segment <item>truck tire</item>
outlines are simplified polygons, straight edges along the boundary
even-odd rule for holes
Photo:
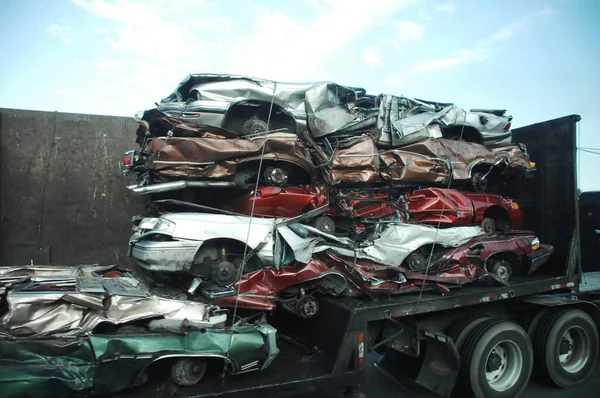
[[[459,378],[464,395],[479,398],[517,398],[527,386],[533,368],[533,352],[531,343],[527,334],[520,326],[512,322],[490,319],[479,324],[468,336],[460,353],[462,366],[459,372]]]
[[[454,323],[448,330],[448,336],[451,337],[458,351],[460,352],[465,340],[473,329],[483,322],[490,319],[488,316],[482,315],[475,315],[463,318]]]
[[[549,313],[539,326],[534,344],[536,373],[556,386],[563,388],[571,387],[582,383],[592,374],[598,358],[598,332],[595,324],[590,315],[580,309],[559,309]]]

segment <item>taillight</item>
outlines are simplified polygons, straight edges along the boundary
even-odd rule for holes
[[[505,125],[504,130],[505,131],[509,131],[511,127],[511,122],[509,122]]]
[[[135,151],[127,151],[123,156],[122,162],[123,166],[127,167],[131,167],[134,165],[136,156]]]

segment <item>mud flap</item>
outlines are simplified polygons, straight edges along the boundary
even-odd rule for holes
[[[425,336],[429,338],[425,355],[420,371],[416,379],[416,383],[444,397],[449,397],[455,385],[457,378],[460,365],[460,361],[457,349],[452,339],[444,335],[428,331],[424,331]]]

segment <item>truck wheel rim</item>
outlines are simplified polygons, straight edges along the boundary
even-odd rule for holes
[[[584,330],[579,327],[572,327],[564,333],[559,344],[559,360],[561,365],[564,370],[570,373],[577,373],[589,362],[590,348],[589,339]]]
[[[495,345],[489,352],[486,362],[486,378],[489,385],[494,391],[506,391],[515,385],[519,378],[523,364],[523,355],[518,345],[511,341],[502,341]]]

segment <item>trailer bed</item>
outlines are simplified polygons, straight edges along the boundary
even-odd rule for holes
[[[280,332],[278,342],[280,353],[267,370],[226,377],[223,381],[219,378],[218,372],[209,373],[200,385],[187,388],[177,387],[165,378],[151,381],[139,387],[116,395],[123,398],[162,397],[177,395],[182,397],[247,396],[293,396],[322,390],[341,391],[347,386],[358,385],[364,381],[364,363],[357,361],[359,350],[356,345],[362,343],[368,322],[439,311],[552,292],[575,290],[578,285],[578,277],[541,277],[513,278],[508,286],[464,286],[445,295],[425,291],[420,297],[418,293],[385,297],[374,300],[367,298],[342,298],[324,297],[321,301],[321,310],[315,319],[303,320],[280,310],[272,319]],[[310,343],[300,343],[289,336],[293,334],[307,338]]]

